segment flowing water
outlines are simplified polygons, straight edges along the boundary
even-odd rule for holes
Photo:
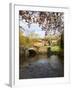
[[[46,55],[37,55],[33,57],[24,57],[21,59],[20,57],[21,62],[20,60],[19,74],[19,78],[22,79],[39,78],[43,78],[58,77],[63,77],[64,75],[64,66],[63,59],[58,57],[57,55],[52,55],[49,57]]]

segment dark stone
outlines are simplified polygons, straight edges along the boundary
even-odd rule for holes
[[[37,54],[36,51],[32,50],[29,50],[29,57],[33,57]]]

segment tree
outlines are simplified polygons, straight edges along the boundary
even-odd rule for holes
[[[64,31],[61,35],[61,48],[64,49]]]

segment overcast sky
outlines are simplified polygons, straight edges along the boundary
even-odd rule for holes
[[[20,22],[20,27],[21,25],[23,29],[24,28],[25,31],[24,32],[27,37],[31,32],[33,32],[39,35],[40,38],[44,38],[45,36],[45,31],[42,31],[41,27],[39,27],[39,25],[35,23],[33,23],[30,25],[30,29],[28,26],[28,23],[22,20]]]

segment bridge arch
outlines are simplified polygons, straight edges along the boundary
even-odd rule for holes
[[[27,49],[28,53],[29,56],[33,56],[37,55],[37,49],[35,48],[29,48]]]

